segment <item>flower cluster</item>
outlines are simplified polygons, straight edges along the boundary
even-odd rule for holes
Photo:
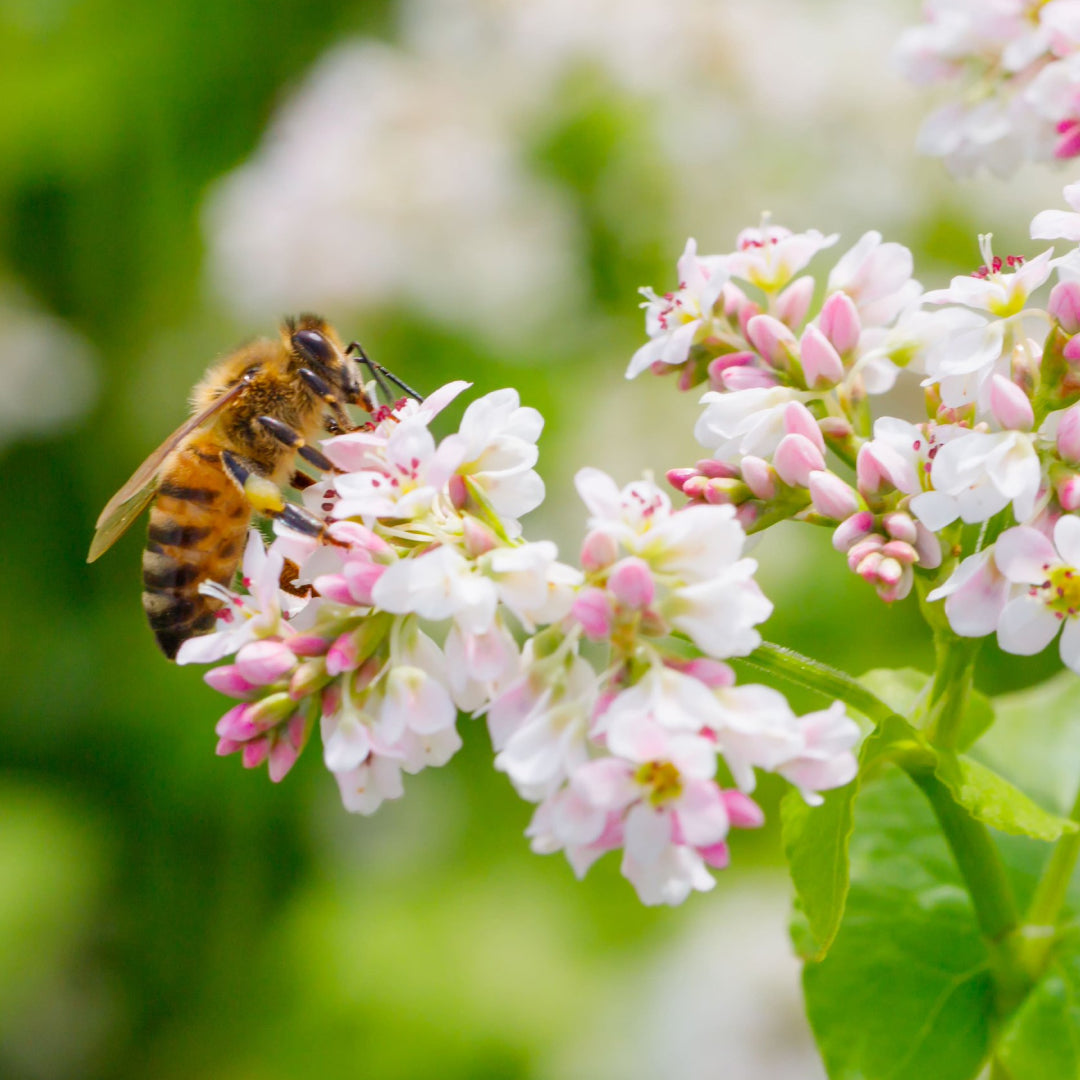
[[[648,342],[634,357],[627,374],[675,369],[684,388],[709,380],[695,434],[713,456],[668,473],[669,481],[699,508],[729,506],[749,533],[786,519],[828,525],[851,570],[872,584],[886,602],[904,598],[920,580],[928,601],[944,600],[944,612],[956,633],[976,637],[997,631],[1000,646],[1015,653],[1039,652],[1064,624],[1060,650],[1065,663],[1080,672],[1080,527],[1080,299],[1080,251],[997,257],[987,236],[979,237],[982,265],[943,288],[923,293],[912,278],[908,251],[868,233],[839,261],[827,279],[822,306],[812,313],[813,278],[792,279],[832,238],[768,227],[741,235],[736,252],[699,258],[691,241],[679,263],[680,289],[661,298],[645,290]],[[927,407],[925,420],[869,415],[866,396],[889,388],[902,368],[920,375]],[[1080,241],[1080,183],[1064,189],[1072,211],[1046,210],[1032,220],[1032,238]],[[1043,307],[1032,297],[1049,285]]]
[[[963,84],[962,99],[943,106],[927,119],[918,137],[921,152],[942,157],[954,173],[969,174],[983,164],[1000,175],[1009,175],[1022,160],[1068,159],[1080,155],[1080,2],[1074,0],[1000,0],[927,0],[925,24],[907,30],[898,43],[896,57],[907,78],[919,84],[959,81]]]
[[[335,775],[346,809],[366,814],[403,793],[403,774],[445,764],[459,748],[458,711],[487,716],[498,767],[525,798],[539,804],[529,831],[536,851],[564,850],[579,873],[606,850],[624,848],[623,870],[646,903],[676,903],[714,883],[706,867],[726,864],[728,829],[761,824],[762,813],[749,797],[758,767],[782,774],[810,800],[853,777],[858,729],[839,706],[800,719],[778,692],[759,686],[738,686],[724,659],[751,653],[772,607],[752,578],[757,564],[741,555],[746,536],[731,505],[692,504],[675,512],[668,496],[647,480],[619,489],[607,475],[585,468],[576,482],[591,515],[580,569],[561,563],[554,543],[524,540],[519,519],[545,497],[535,466],[542,418],[510,389],[489,394],[468,405],[457,431],[436,442],[429,424],[468,384],[443,386],[423,403],[407,400],[380,409],[368,425],[322,443],[334,471],[302,492],[307,507],[325,522],[318,541],[280,526],[269,550],[253,530],[243,562],[243,592],[203,585],[221,603],[217,630],[183,643],[180,663],[234,660],[207,673],[209,685],[239,701],[218,722],[219,754],[240,753],[245,767],[266,764],[273,781],[285,776],[318,724],[326,767]]]

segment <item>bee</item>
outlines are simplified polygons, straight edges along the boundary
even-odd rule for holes
[[[374,405],[362,386],[352,350],[372,366],[355,343],[346,349],[335,331],[320,317],[308,314],[284,321],[277,340],[259,339],[243,346],[211,366],[192,392],[192,415],[148,457],[99,514],[87,561],[92,563],[113,544],[151,502],[147,543],[142,557],[143,606],[160,648],[172,660],[185,639],[212,630],[221,601],[199,591],[203,581],[230,587],[243,553],[253,508],[309,535],[321,535],[324,523],[300,506],[285,500],[280,487],[292,477],[300,487],[311,478],[293,472],[297,454],[319,470],[332,471],[331,462],[308,441],[322,429],[336,433],[354,428],[344,406],[357,405],[371,413]]]

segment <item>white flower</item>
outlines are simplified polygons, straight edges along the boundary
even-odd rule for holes
[[[694,436],[699,443],[711,451],[717,460],[731,464],[748,455],[770,459],[781,439],[788,433],[784,421],[787,404],[811,400],[815,395],[786,387],[755,388],[723,393],[712,391],[705,393],[699,401],[706,407],[695,425]]]
[[[843,290],[855,302],[863,327],[883,327],[892,321],[920,295],[921,285],[912,278],[913,260],[910,250],[895,242],[883,243],[880,232],[870,231],[862,236],[851,249],[844,253],[830,272],[827,284],[828,294]]]
[[[860,739],[860,730],[857,724],[848,717],[842,702],[834,702],[828,709],[804,715],[799,718],[799,728],[803,741],[803,747],[799,753],[777,767],[776,771],[799,789],[805,801],[812,806],[821,804],[823,799],[819,792],[842,786],[850,782],[859,770],[853,749]]]
[[[818,252],[835,244],[838,234],[826,236],[817,230],[795,233],[784,227],[765,222],[761,227],[744,229],[737,238],[736,251],[726,258],[726,266],[731,276],[748,281],[768,293],[778,291],[806,266]]]
[[[1032,239],[1063,239],[1073,242],[1080,242],[1080,181],[1066,186],[1063,191],[1064,200],[1074,209],[1072,213],[1059,210],[1045,210],[1036,215],[1029,226]]]
[[[911,503],[912,512],[932,531],[937,531],[959,517],[966,523],[982,522],[996,515],[1011,502],[1017,521],[1025,521],[1032,516],[1042,477],[1040,461],[1035,448],[1033,434],[1017,431],[991,433],[975,431],[954,438],[940,449],[933,461],[931,475],[933,490],[915,496]]]
[[[696,240],[690,238],[678,263],[679,286],[676,292],[658,296],[650,288],[640,290],[645,297],[646,330],[651,340],[636,351],[625,374],[629,380],[658,362],[671,365],[681,365],[688,357],[692,344],[708,336],[713,324],[714,310],[728,276],[723,259],[716,257],[697,257]]]
[[[1042,651],[1061,631],[1060,654],[1063,664],[1080,674],[1080,518],[1066,514],[1054,525],[1053,542],[1036,529],[1024,526],[1008,530],[997,539],[994,558],[1000,571],[1011,584],[1028,586],[1021,594],[1010,599],[1001,612],[997,628],[998,644],[1007,652],[1029,656]]]

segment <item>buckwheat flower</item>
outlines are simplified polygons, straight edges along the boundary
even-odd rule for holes
[[[837,262],[829,274],[826,287],[829,294],[843,293],[854,302],[861,325],[867,327],[882,327],[890,323],[921,294],[921,285],[912,278],[913,258],[909,249],[895,242],[883,242],[880,232],[868,231]]]
[[[936,532],[959,517],[968,524],[987,521],[1011,503],[1017,520],[1023,522],[1032,516],[1042,482],[1042,469],[1033,434],[1019,431],[984,432],[972,431],[954,438],[941,448],[932,463],[931,476],[933,490],[918,495],[911,501],[911,509],[928,528]]]
[[[295,703],[287,701],[279,706],[260,709],[253,705],[238,705],[225,714],[215,727],[219,740],[215,751],[220,757],[240,751],[243,767],[250,769],[267,762],[269,778],[275,783],[280,782],[291,769],[305,745],[310,728],[303,713],[295,711]]]
[[[1074,157],[1080,153],[1080,54],[1074,53],[1065,59],[1047,64],[1034,78],[1024,91],[1024,99],[1043,120],[1052,124],[1057,135],[1052,156],[1060,160]]]
[[[927,599],[930,603],[944,599],[946,616],[953,631],[962,637],[981,637],[993,632],[996,628],[1003,610],[1015,588],[999,569],[991,547],[965,558],[942,585],[929,593]]]
[[[800,752],[778,766],[775,770],[798,789],[807,803],[812,806],[821,805],[824,800],[819,792],[847,785],[858,772],[858,764],[852,749],[858,744],[861,732],[858,726],[846,713],[842,702],[834,702],[828,709],[804,715],[797,722],[804,743]]]
[[[1051,248],[1030,259],[1010,256],[1005,263],[993,255],[991,244],[991,234],[979,235],[979,248],[985,263],[976,274],[955,276],[947,289],[935,290],[925,293],[922,298],[926,303],[943,304],[959,304],[985,311],[999,318],[1006,318],[1021,312],[1030,295],[1048,279],[1053,269]]]
[[[737,237],[736,251],[727,257],[726,266],[731,276],[750,282],[767,293],[777,292],[789,283],[811,260],[818,252],[835,244],[838,238],[837,234],[826,236],[816,229],[797,234],[785,227],[772,224],[766,220],[760,227],[744,229]]]
[[[1073,212],[1051,209],[1042,211],[1033,218],[1030,227],[1031,239],[1064,239],[1071,242],[1080,243],[1080,181],[1067,185],[1063,190],[1063,198],[1073,208]]]
[[[447,662],[451,694],[459,709],[465,712],[473,712],[482,708],[519,674],[519,649],[514,637],[506,625],[500,613],[496,612],[495,618],[490,628],[483,631],[463,631],[456,621],[450,625],[443,647]]]
[[[1066,514],[1055,523],[1052,541],[1036,529],[1022,525],[1004,532],[996,542],[994,557],[1000,572],[1013,585],[1027,586],[1026,590],[1009,600],[1002,611],[997,626],[997,641],[1004,651],[1020,655],[1032,655],[1042,651],[1061,632],[1059,650],[1063,664],[1080,674],[1080,574],[1080,519]]]
[[[289,632],[287,619],[307,602],[303,599],[282,594],[279,584],[285,560],[279,552],[267,550],[259,530],[252,529],[249,533],[242,565],[242,579],[248,595],[240,595],[213,582],[203,582],[199,591],[222,600],[222,606],[217,615],[217,625],[221,628],[211,633],[190,638],[181,645],[176,658],[178,664],[212,663],[236,652],[248,642]]]
[[[733,393],[706,392],[699,400],[706,407],[694,427],[694,438],[721,462],[734,463],[747,454],[764,458],[771,457],[780,441],[788,431],[785,423],[786,407],[793,402],[804,402],[813,398],[814,394],[788,387],[777,386],[769,388],[748,389]]]
[[[715,307],[729,275],[723,260],[715,257],[703,258],[697,255],[696,241],[690,238],[678,263],[678,291],[659,296],[648,287],[640,291],[645,298],[646,330],[651,340],[636,351],[626,371],[626,378],[631,379],[656,364],[678,366],[687,360],[693,344],[708,337],[713,329]]]

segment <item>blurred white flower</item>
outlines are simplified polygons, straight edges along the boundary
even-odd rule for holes
[[[570,304],[577,280],[571,216],[552,191],[522,167],[515,131],[503,123],[497,101],[456,70],[442,67],[378,43],[355,41],[330,51],[275,117],[261,147],[248,163],[224,179],[212,194],[206,211],[211,273],[217,287],[236,308],[252,318],[303,308],[356,310],[393,302],[489,336],[519,335],[550,321]]]
[[[33,433],[47,435],[71,425],[91,407],[96,396],[98,381],[94,351],[88,342],[62,320],[37,308],[18,290],[0,288],[0,316],[5,330],[0,341],[0,447]]]

